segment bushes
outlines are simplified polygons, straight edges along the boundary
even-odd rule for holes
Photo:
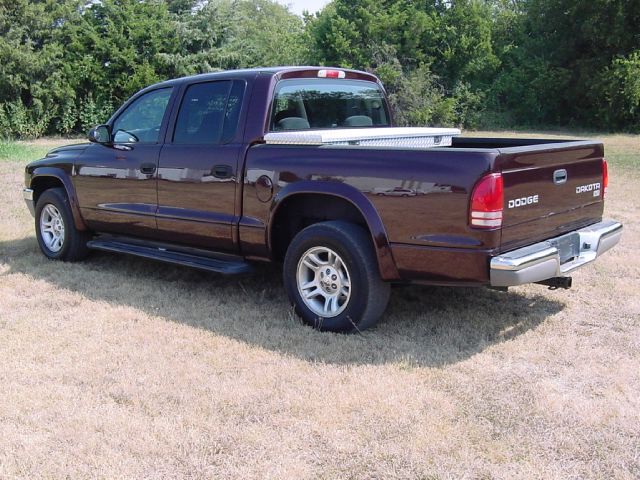
[[[293,64],[306,62],[306,39],[303,20],[272,0],[215,0],[199,2],[191,0],[110,0],[92,1],[66,0],[34,2],[20,1],[4,2],[0,8],[0,136],[27,138],[49,133],[69,134],[82,132],[108,119],[115,105],[119,105],[142,87],[169,78],[223,68],[236,68],[269,64]]]
[[[625,57],[620,57],[613,60],[611,64],[600,74],[592,95],[598,107],[596,114],[613,129],[619,129],[640,132],[640,49]]]
[[[406,75],[401,75],[389,90],[389,100],[397,125],[402,126],[457,126],[471,128],[476,127],[479,121],[484,99],[482,92],[473,91],[468,84],[462,82],[456,85],[452,91],[447,92],[436,77],[427,66],[422,66]]]
[[[23,139],[36,138],[46,133],[50,124],[51,120],[54,116],[56,111],[55,107],[47,109],[36,106],[28,108],[19,100],[6,103],[4,105],[0,104],[0,138],[6,138],[10,137]]]
[[[4,138],[31,139],[39,137],[45,134],[57,134],[70,135],[74,133],[85,133],[91,128],[99,124],[106,122],[113,112],[113,102],[109,99],[96,101],[90,94],[86,99],[80,101],[78,105],[70,101],[65,103],[59,108],[54,107],[46,109],[36,107],[28,108],[20,101],[10,102],[0,106],[0,139]]]
[[[77,108],[74,101],[67,100],[61,107],[59,116],[55,121],[55,130],[62,135],[69,135],[75,132],[79,117]]]
[[[272,0],[102,0],[94,3],[69,0],[34,2],[20,0],[0,6],[0,137],[31,138],[50,132],[66,135],[82,132],[106,120],[117,106],[138,89],[162,79],[215,70],[277,64],[321,64],[355,68],[375,72],[385,84],[399,125],[515,126],[566,125],[640,131],[640,36],[632,34],[640,23],[640,1],[613,0],[586,2],[579,0],[425,0],[332,0],[320,14],[300,19]]]
[[[100,124],[104,124],[112,114],[114,109],[112,99],[101,100],[95,101],[91,94],[86,99],[81,102],[78,111],[78,122],[81,133],[86,133],[92,128]]]
[[[334,65],[368,70],[378,75],[385,85],[397,125],[456,125],[468,127],[476,126],[483,108],[485,82],[494,75],[499,63],[491,43],[492,15],[491,2],[474,0],[412,2],[407,0],[382,2],[374,0],[334,0],[319,16],[309,19],[307,25],[312,63]]]
[[[444,90],[437,81],[437,77],[431,73],[426,66],[422,66],[399,80],[397,91],[389,93],[389,99],[394,115],[397,124],[401,126],[424,126],[428,125],[439,126],[453,125],[456,121],[454,111],[455,99],[445,96]]]

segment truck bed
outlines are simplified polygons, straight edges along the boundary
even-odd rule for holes
[[[575,195],[575,189],[578,185],[602,182],[602,166],[603,147],[601,143],[588,141],[454,137],[451,146],[423,149],[411,148],[328,145],[317,146],[299,145],[257,145],[248,150],[243,204],[245,218],[250,219],[252,228],[267,228],[270,213],[268,204],[257,200],[255,181],[263,174],[273,178],[276,195],[285,197],[292,188],[304,190],[306,183],[322,182],[327,190],[344,191],[355,191],[367,198],[379,215],[390,244],[397,246],[420,246],[439,250],[439,258],[444,258],[442,251],[452,249],[493,255],[594,223],[602,218],[602,197]],[[484,174],[501,171],[505,182],[504,228],[492,230],[477,230],[469,226],[469,201],[474,185]],[[508,209],[509,200],[538,194],[538,204]],[[560,186],[553,184],[553,172],[559,169],[567,169],[568,181]],[[476,273],[487,269],[470,261],[474,271],[464,275],[471,281]],[[438,272],[445,277],[448,266],[445,261]]]

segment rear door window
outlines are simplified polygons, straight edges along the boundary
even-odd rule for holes
[[[234,81],[217,81],[190,85],[185,92],[178,115],[173,137],[173,144],[219,144],[228,142],[235,136],[244,89],[244,82]]]

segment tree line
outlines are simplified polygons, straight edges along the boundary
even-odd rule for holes
[[[35,137],[45,134],[75,134],[106,120],[125,99],[146,85],[169,78],[224,69],[279,65],[325,65],[355,68],[375,72],[385,84],[398,125],[459,125],[465,127],[563,126],[640,132],[640,0],[397,0],[334,0],[320,13],[299,17],[270,0],[0,0],[0,137]]]

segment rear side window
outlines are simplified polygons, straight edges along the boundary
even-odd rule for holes
[[[219,81],[194,84],[188,87],[184,95],[176,123],[173,139],[173,144],[218,144],[227,142],[232,139],[235,133],[242,101],[244,82]]]
[[[389,126],[389,117],[383,91],[373,82],[358,80],[316,79],[291,79],[279,82],[275,90],[270,126],[271,131],[338,128]]]

